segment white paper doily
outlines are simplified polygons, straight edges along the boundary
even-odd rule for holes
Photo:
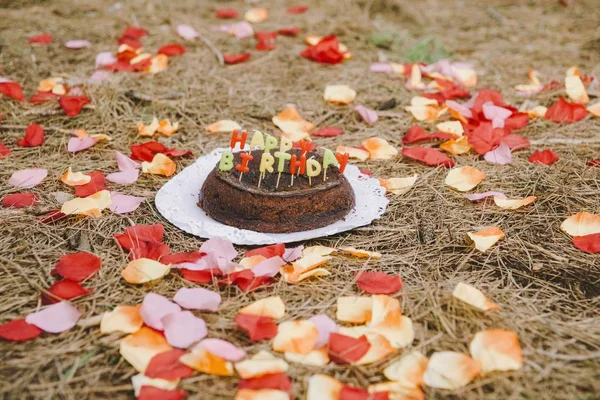
[[[256,245],[296,242],[330,235],[350,230],[357,227],[370,224],[374,220],[380,218],[387,206],[388,200],[385,196],[385,189],[380,185],[378,180],[362,174],[356,166],[347,165],[344,174],[354,190],[356,203],[355,207],[344,219],[322,228],[307,231],[291,233],[262,233],[228,226],[212,219],[197,205],[199,193],[206,178],[220,159],[221,152],[229,149],[218,148],[206,155],[201,157],[192,165],[186,168],[170,180],[160,189],[155,198],[155,203],[159,212],[174,225],[188,233],[204,238],[221,238],[229,240],[235,244]]]

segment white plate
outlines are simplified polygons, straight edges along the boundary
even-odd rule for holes
[[[258,245],[295,242],[327,236],[369,224],[374,220],[380,218],[387,206],[388,200],[385,196],[385,189],[381,187],[377,179],[362,174],[356,166],[347,165],[344,174],[354,190],[356,201],[355,207],[346,218],[325,227],[307,231],[291,233],[263,233],[232,227],[213,220],[197,205],[199,193],[205,180],[220,159],[221,152],[229,149],[218,148],[206,155],[201,157],[192,165],[186,168],[166,183],[158,192],[155,199],[156,207],[163,216],[173,224],[188,233],[204,238],[220,238],[227,239],[236,244],[245,245]]]

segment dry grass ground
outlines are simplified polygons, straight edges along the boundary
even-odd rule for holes
[[[570,8],[550,0],[458,0],[454,1],[346,0],[301,2],[311,8],[305,15],[286,16],[286,1],[261,1],[271,10],[272,18],[260,27],[265,30],[294,25],[316,34],[336,33],[356,56],[342,66],[324,66],[299,58],[303,39],[279,37],[275,52],[254,53],[249,63],[222,68],[211,50],[200,41],[185,44],[189,53],[172,61],[168,71],[154,76],[119,74],[107,85],[89,89],[92,107],[73,120],[44,106],[34,107],[0,99],[0,112],[3,116],[0,139],[12,147],[23,132],[23,126],[35,121],[50,129],[44,147],[15,149],[10,157],[0,160],[0,197],[15,190],[5,184],[12,171],[29,167],[48,167],[50,177],[33,190],[43,199],[34,209],[16,210],[0,209],[0,323],[25,314],[39,307],[39,291],[51,284],[50,270],[61,255],[79,249],[92,251],[103,259],[102,271],[87,283],[95,293],[75,302],[88,318],[125,303],[138,303],[149,290],[171,297],[180,286],[192,286],[175,273],[156,283],[138,287],[124,283],[119,275],[128,258],[111,236],[134,223],[165,222],[167,243],[176,251],[197,249],[202,240],[182,233],[161,218],[151,200],[166,179],[145,175],[126,192],[149,198],[134,214],[40,224],[32,217],[58,206],[51,193],[66,190],[57,179],[65,169],[115,171],[114,150],[125,152],[136,140],[135,121],[152,114],[181,121],[184,128],[165,143],[194,150],[196,156],[226,143],[226,136],[206,136],[203,126],[226,117],[248,126],[272,132],[271,117],[289,103],[296,103],[305,118],[320,125],[339,125],[347,132],[342,137],[317,140],[320,145],[334,147],[340,143],[356,145],[369,136],[382,136],[399,147],[401,135],[411,124],[411,117],[400,107],[381,113],[380,121],[371,128],[360,122],[350,108],[325,105],[321,97],[326,83],[348,83],[359,92],[357,101],[371,108],[393,97],[403,106],[412,97],[401,81],[366,72],[380,52],[394,62],[431,54],[420,47],[424,38],[435,38],[455,61],[473,61],[482,73],[479,86],[502,90],[508,100],[520,105],[511,86],[525,81],[527,69],[534,66],[549,79],[561,80],[566,67],[577,64],[586,72],[599,74],[600,10],[596,0],[576,0]],[[379,177],[420,175],[416,188],[404,196],[392,197],[387,213],[373,225],[304,244],[347,245],[381,251],[383,259],[364,263],[357,259],[338,257],[329,265],[334,275],[293,286],[280,282],[251,294],[225,287],[220,314],[203,314],[212,335],[229,339],[251,351],[268,347],[267,343],[250,344],[231,320],[240,306],[275,292],[285,300],[292,320],[323,312],[333,315],[338,295],[358,293],[353,281],[355,271],[369,269],[400,273],[406,285],[400,296],[404,312],[415,322],[416,338],[413,347],[428,354],[441,350],[465,351],[475,332],[490,327],[516,330],[525,353],[525,366],[521,371],[488,375],[455,392],[427,389],[427,399],[545,399],[600,400],[600,258],[577,251],[558,227],[562,219],[581,210],[600,213],[598,170],[585,167],[586,160],[599,157],[599,120],[587,120],[566,126],[535,120],[523,132],[537,148],[552,147],[562,159],[552,167],[528,164],[529,151],[517,152],[510,166],[494,166],[472,156],[457,157],[457,163],[475,165],[488,175],[480,190],[501,190],[513,196],[538,195],[535,205],[509,213],[487,203],[473,204],[443,186],[444,170],[425,167],[400,159],[387,163],[365,163]],[[91,75],[96,52],[113,49],[124,26],[135,22],[151,31],[144,43],[150,50],[178,39],[173,31],[177,23],[190,23],[223,52],[235,53],[253,45],[211,31],[215,6],[247,7],[239,0],[229,2],[137,0],[123,2],[122,10],[110,12],[112,1],[38,0],[1,0],[0,5],[0,72],[23,84],[30,95],[42,78],[60,75],[76,78]],[[0,397],[10,399],[33,398],[88,399],[133,397],[129,380],[135,371],[119,356],[116,336],[101,336],[96,327],[78,327],[59,335],[48,335],[23,344],[0,342]],[[381,369],[388,361],[374,366],[309,368],[293,365],[290,371],[297,398],[302,398],[308,376],[318,372],[332,374],[346,382],[362,385],[382,381]],[[237,379],[197,375],[181,385],[195,399],[232,398]],[[501,311],[485,316],[451,299],[451,291],[459,280],[476,285],[502,306]],[[111,135],[115,141],[72,156],[64,151],[70,130],[78,127]],[[485,255],[470,249],[464,238],[466,232],[492,224],[502,228],[507,237]],[[54,33],[54,45],[32,48],[25,38],[42,30]],[[65,40],[87,38],[94,44],[90,50],[70,51],[60,46]],[[586,139],[589,144],[545,144],[552,140]],[[539,101],[548,105],[557,93],[541,95]],[[388,49],[377,49],[372,42],[387,39]],[[189,159],[178,162],[179,170],[194,161]]]

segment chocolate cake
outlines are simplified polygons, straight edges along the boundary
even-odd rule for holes
[[[240,172],[234,168],[229,171],[221,171],[216,167],[208,176],[201,189],[199,205],[210,217],[227,225],[260,232],[285,233],[315,229],[329,225],[345,217],[354,207],[355,199],[352,187],[337,167],[329,167],[324,181],[322,173],[309,181],[307,175],[293,175],[293,185],[288,160],[284,167],[277,186],[278,174],[276,170],[272,173],[266,173],[260,178],[259,168],[262,150],[251,151],[253,158],[248,164],[249,172],[244,174],[240,181]],[[312,151],[306,156],[321,162],[323,158],[316,152]],[[234,165],[240,163],[240,153],[234,153]],[[293,149],[288,152],[299,157],[301,150]]]

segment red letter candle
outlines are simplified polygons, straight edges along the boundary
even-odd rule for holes
[[[240,149],[243,149],[245,145],[247,137],[247,131],[243,129],[241,137],[237,135],[239,134],[238,130],[234,130],[232,133],[231,141],[230,142],[230,146],[232,149],[234,148],[236,143],[240,143]]]
[[[306,155],[302,154],[299,161],[298,162],[297,157],[294,153],[291,158],[290,163],[290,174],[294,175],[298,170],[298,174],[304,174],[305,172],[306,160]]]
[[[235,166],[236,170],[242,173],[248,173],[249,169],[248,165],[249,161],[253,160],[253,156],[251,154],[247,153],[240,153],[241,163]]]
[[[348,162],[349,158],[349,153],[346,153],[342,154],[337,152],[336,151],[335,156],[339,163],[339,169],[340,173],[343,173]]]

